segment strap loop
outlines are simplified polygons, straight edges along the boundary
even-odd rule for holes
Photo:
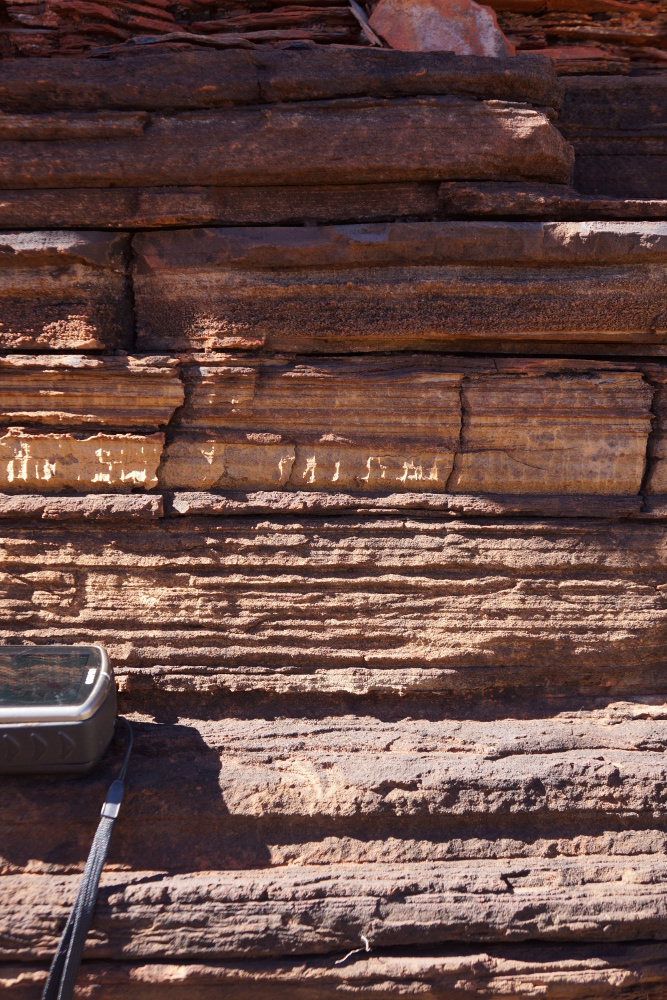
[[[124,793],[124,784],[122,780],[117,779],[111,785],[107,793],[106,799],[102,807],[101,816],[116,819],[119,813]]]
[[[71,1000],[82,957],[85,942],[92,920],[102,870],[105,863],[114,822],[118,815],[123,796],[124,782],[133,741],[132,729],[127,719],[123,719],[129,734],[128,745],[118,778],[111,784],[101,811],[101,817],[79,886],[76,898],[52,962],[41,1000]]]

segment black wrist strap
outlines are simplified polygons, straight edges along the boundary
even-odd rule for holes
[[[133,741],[133,733],[128,721],[123,719],[128,731],[129,739],[127,750],[117,779],[111,784],[101,811],[101,817],[86,864],[72,909],[52,962],[41,1000],[71,1000],[80,965],[85,942],[92,920],[102,870],[105,863],[114,822],[119,813],[124,790],[124,782]]]

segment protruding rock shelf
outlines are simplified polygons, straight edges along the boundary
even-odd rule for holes
[[[240,348],[309,353],[384,350],[494,351],[664,353],[667,349],[667,237],[664,222],[567,223],[509,222],[438,222],[351,226],[192,230],[138,235],[133,242],[136,259],[134,282],[138,332],[137,347],[145,351]]]
[[[408,53],[397,51],[324,48],[297,51],[266,48],[253,51],[238,50],[160,53],[156,58],[148,48],[141,58],[75,61],[64,58],[2,62],[0,66],[0,98],[4,111],[16,113],[111,110],[165,112],[363,97],[399,98],[423,95],[457,95],[559,108],[563,98],[551,61],[537,54],[508,59],[454,56],[448,52]]]

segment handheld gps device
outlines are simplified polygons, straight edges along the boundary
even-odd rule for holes
[[[106,651],[100,646],[0,646],[0,774],[82,774],[92,770],[106,750],[114,733],[117,706],[115,684]],[[74,903],[54,956],[41,1000],[72,1000],[85,942],[92,921],[101,873],[106,860],[111,834],[123,799],[125,779],[133,741],[132,726],[124,719],[129,739],[119,774],[109,788]]]
[[[113,736],[116,714],[116,690],[106,650],[99,646],[0,646],[0,774],[86,773],[98,763]]]

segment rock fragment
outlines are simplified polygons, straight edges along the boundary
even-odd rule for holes
[[[500,58],[515,55],[515,48],[499,28],[495,12],[492,8],[476,3],[472,0],[380,0],[373,13],[369,22],[374,31],[384,39],[391,48],[406,51],[448,51],[458,55],[474,55]]]

